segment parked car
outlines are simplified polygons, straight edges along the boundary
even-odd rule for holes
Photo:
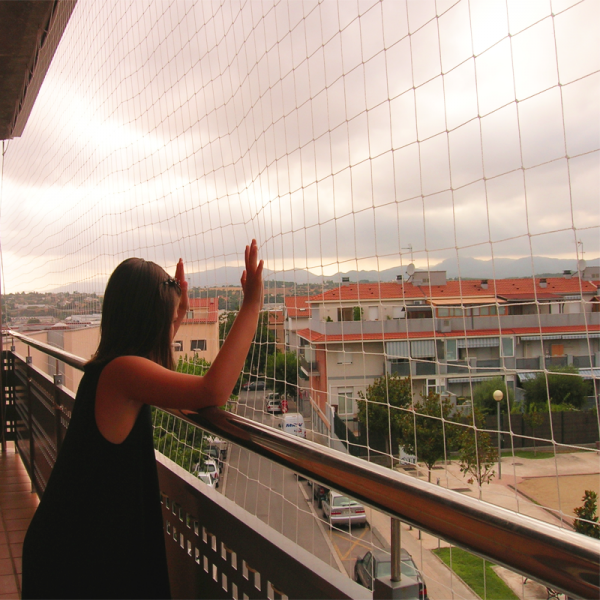
[[[207,459],[202,462],[195,465],[192,471],[196,476],[200,477],[200,475],[210,475],[215,487],[219,486],[220,473],[218,464],[215,460]]]
[[[243,391],[244,390],[250,391],[259,390],[264,390],[266,389],[265,382],[264,380],[253,380],[255,381],[248,382],[242,386]]]
[[[282,411],[281,401],[279,393],[275,392],[271,392],[266,396],[265,401],[265,410],[267,413],[280,414]]]
[[[215,487],[218,487],[219,483],[220,475],[220,466],[214,459],[209,459],[204,461],[203,467],[203,471],[208,473],[212,475],[215,482]]]
[[[367,523],[365,510],[364,506],[357,501],[334,491],[330,491],[322,501],[322,508],[324,517],[328,520],[330,525],[363,526]]]
[[[382,550],[373,550],[368,552],[361,558],[357,558],[354,570],[354,580],[373,591],[374,583],[374,579],[380,577],[389,577],[391,574],[391,558],[390,554]],[[419,584],[419,600],[428,600],[426,584],[421,574],[411,556],[405,549],[401,549],[401,572],[402,576],[410,577],[416,579]]]
[[[214,488],[218,487],[218,485],[211,474],[206,472],[202,472],[198,471],[196,474],[199,480],[206,484],[208,486]]]

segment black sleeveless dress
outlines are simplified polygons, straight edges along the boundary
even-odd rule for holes
[[[23,544],[22,598],[169,598],[170,594],[156,464],[153,443],[150,406],[144,405],[128,437],[120,444],[109,443],[97,428],[94,411],[97,384],[104,365],[87,365],[78,390],[70,424],[54,468],[38,508],[32,520]]]

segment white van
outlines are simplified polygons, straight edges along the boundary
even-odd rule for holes
[[[281,418],[277,424],[277,427],[289,434],[304,438],[306,438],[306,431],[303,416],[299,413],[286,413]]]

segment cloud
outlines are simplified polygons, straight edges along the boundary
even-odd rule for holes
[[[194,271],[239,263],[246,240],[257,237],[269,269],[306,268],[329,273],[352,268],[385,268],[414,259],[421,267],[455,256],[484,258],[538,254],[557,256],[575,255],[577,239],[593,252],[600,224],[598,212],[598,53],[584,51],[583,39],[597,47],[593,24],[598,9],[595,1],[553,3],[554,16],[539,3],[446,1],[347,3],[167,3],[148,1],[129,4],[79,2],[56,55],[22,139],[10,141],[5,157],[0,233],[3,241],[5,289],[46,288],[108,272],[123,258],[137,254],[171,267],[182,255]]]

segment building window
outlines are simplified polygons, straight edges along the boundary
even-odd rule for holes
[[[207,347],[207,341],[205,340],[191,340],[191,345],[190,350],[193,351],[206,351]]]
[[[353,397],[353,388],[338,388],[338,414],[341,418],[350,416],[354,416]]]
[[[377,321],[379,318],[379,307],[377,306],[369,306],[368,311],[369,317],[368,321]]]
[[[441,384],[439,380],[435,379],[426,379],[426,394],[429,395],[430,393],[439,394],[443,394],[445,391],[445,386]]]
[[[173,350],[176,352],[182,352],[183,350],[183,341],[181,340],[177,340],[173,342]]]
[[[509,337],[501,337],[502,345],[502,355],[505,357],[510,357],[514,356],[514,342],[513,338]]]
[[[351,353],[343,352],[343,351],[337,353],[337,364],[352,364],[352,355]]]

